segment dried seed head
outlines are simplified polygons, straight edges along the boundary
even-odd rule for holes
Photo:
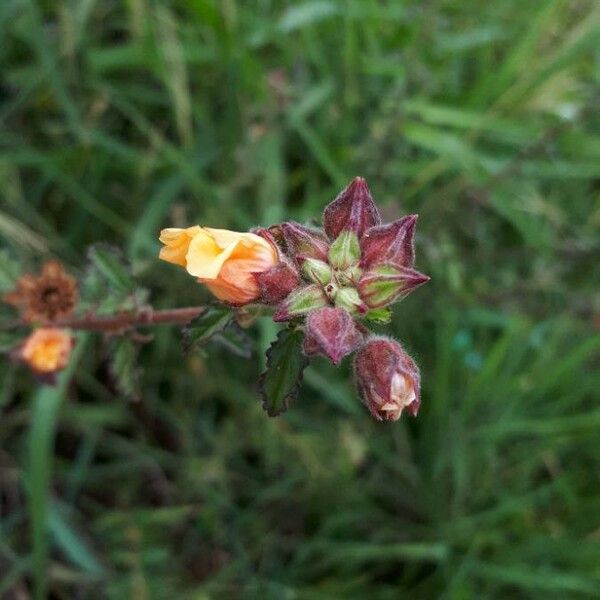
[[[19,310],[21,318],[24,322],[31,323],[35,322],[46,323],[52,322],[69,317],[77,304],[78,296],[77,281],[65,271],[60,262],[52,260],[48,262],[43,266],[41,274],[37,276],[31,274],[27,274],[18,279],[15,289],[4,296],[3,301],[12,305]]]

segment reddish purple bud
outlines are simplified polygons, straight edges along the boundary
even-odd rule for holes
[[[274,322],[283,322],[295,318],[304,316],[314,310],[327,306],[328,300],[321,285],[317,284],[302,287],[297,289],[287,296],[278,306],[273,318]]]
[[[380,265],[365,273],[361,278],[358,285],[358,291],[361,298],[370,308],[377,308],[384,307],[395,301],[402,299],[418,287],[429,281],[429,277],[420,273],[413,269],[405,267],[398,267],[391,265]]]
[[[361,248],[361,266],[366,269],[373,265],[385,263],[393,264],[398,266],[411,267],[414,262],[414,232],[418,215],[409,215],[389,224],[377,226],[367,230],[360,240]]]
[[[418,368],[412,359],[404,350],[400,344],[394,340],[382,337],[372,337],[357,352],[354,365],[357,388],[362,402],[369,410],[375,419],[395,421],[399,419],[404,409],[408,410],[413,416],[417,415],[420,404],[420,374]]]
[[[274,234],[276,231],[276,226],[271,228],[257,227],[252,229],[251,232],[261,237],[266,240],[279,250],[279,245]]]
[[[270,305],[277,304],[286,298],[293,290],[297,289],[301,281],[300,275],[294,265],[287,258],[282,258],[279,263],[267,271],[256,273],[254,275],[259,287],[260,293],[260,302]]]
[[[349,313],[340,308],[326,307],[312,312],[307,315],[304,345],[304,350],[307,355],[322,354],[329,358],[335,365],[339,364],[343,358],[353,351],[362,341],[362,337]]]
[[[294,258],[300,256],[317,259],[326,262],[329,250],[329,244],[324,234],[321,230],[304,226],[295,222],[287,222],[280,225],[283,237],[288,247],[288,253]]]
[[[352,230],[360,237],[368,228],[381,224],[381,218],[366,182],[363,178],[357,177],[324,209],[323,222],[325,231],[330,240],[335,240],[343,230]]]

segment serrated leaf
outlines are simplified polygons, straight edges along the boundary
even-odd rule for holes
[[[110,370],[115,382],[116,386],[120,393],[129,398],[135,398],[139,397],[139,387],[140,369],[138,365],[138,347],[130,337],[119,337],[114,340],[111,349],[111,359]]]
[[[364,318],[369,321],[374,323],[383,324],[387,324],[391,321],[392,315],[392,311],[388,308],[379,308],[375,309],[370,309]]]
[[[185,353],[189,352],[193,349],[207,343],[212,337],[223,332],[230,323],[233,317],[231,309],[221,306],[210,306],[201,314],[186,325],[183,329],[182,346]]]
[[[118,311],[133,310],[143,305],[149,295],[145,288],[138,287],[130,271],[130,267],[119,250],[105,244],[98,244],[91,247],[88,251],[88,265],[80,284],[80,309],[84,310],[93,311],[97,314],[108,314]]]
[[[269,416],[276,416],[287,410],[290,403],[295,400],[298,394],[303,373],[308,361],[302,350],[303,334],[302,330],[285,329],[280,332],[275,340],[267,351],[267,368],[260,378],[259,383],[263,407]]]
[[[222,346],[234,354],[243,358],[251,358],[252,352],[251,339],[241,327],[236,322],[231,322],[225,329],[213,336],[212,341]]]
[[[120,250],[104,244],[98,244],[91,247],[88,252],[88,258],[97,271],[106,281],[111,289],[120,294],[125,294],[132,293],[135,289],[135,283],[131,274],[128,266],[124,259]]]

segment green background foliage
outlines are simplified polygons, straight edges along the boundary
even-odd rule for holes
[[[310,362],[299,399],[283,417],[267,418],[257,395],[257,379],[277,327],[264,318],[251,329],[258,351],[248,360],[215,345],[182,356],[177,328],[160,326],[132,365],[130,348],[115,348],[95,334],[80,338],[74,360],[55,388],[39,388],[26,371],[0,361],[0,597],[15,598],[35,587],[37,598],[231,599],[592,598],[600,588],[599,323],[600,7],[595,0],[345,0],[286,2],[275,0],[3,0],[0,4],[0,224],[3,290],[17,262],[33,270],[48,256],[60,257],[72,272],[84,275],[87,244],[106,241],[121,248],[155,308],[203,304],[208,295],[183,272],[157,260],[159,228],[197,223],[240,230],[290,219],[317,220],[325,204],[356,174],[366,177],[387,219],[418,212],[417,268],[433,279],[395,308],[391,329],[422,366],[422,413],[394,424],[375,423],[355,397],[348,363],[337,370],[321,359]],[[109,353],[120,355],[119,373],[136,372],[136,397],[115,379]]]

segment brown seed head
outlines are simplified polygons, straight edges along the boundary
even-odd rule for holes
[[[13,305],[18,309],[22,320],[28,323],[38,322],[47,323],[66,318],[73,312],[78,300],[77,281],[65,271],[62,265],[57,261],[52,260],[44,264],[40,275],[26,274],[19,278],[14,290],[4,295],[3,299],[5,303]]]

